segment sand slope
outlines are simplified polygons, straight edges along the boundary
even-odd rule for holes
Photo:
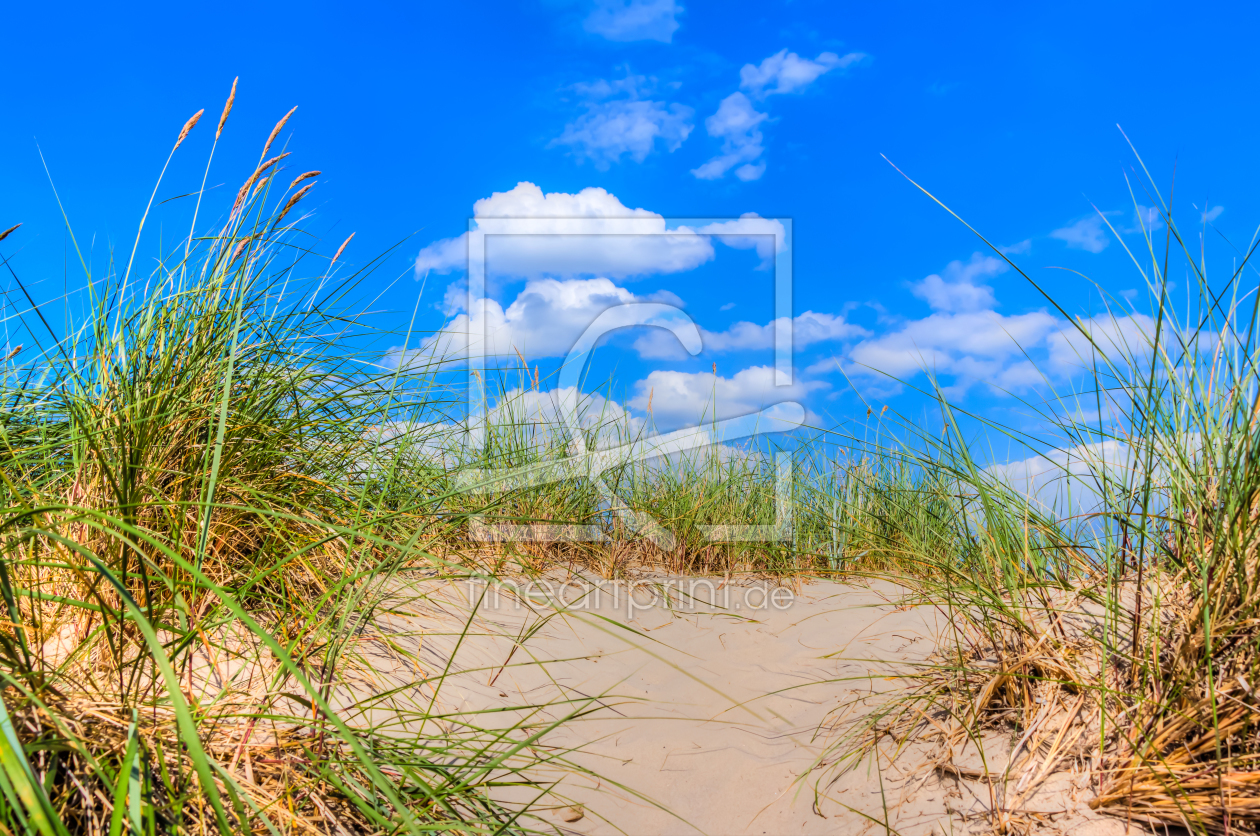
[[[531,774],[540,781],[555,781],[562,800],[537,823],[579,834],[805,834],[883,832],[956,833],[987,826],[988,789],[922,768],[929,746],[910,746],[893,759],[865,760],[841,771],[834,762],[852,747],[836,747],[844,732],[905,684],[897,677],[927,660],[945,623],[935,608],[897,606],[903,592],[891,585],[851,586],[815,581],[765,607],[765,586],[707,581],[698,587],[669,582],[671,610],[661,589],[640,585],[632,613],[625,588],[602,587],[599,602],[587,585],[571,584],[546,605],[537,587],[533,606],[513,594],[482,594],[484,587],[433,582],[416,584],[399,614],[378,617],[378,627],[392,634],[393,651],[384,642],[373,645],[357,691],[404,686],[390,701],[430,699],[433,685],[404,687],[449,669],[436,700],[455,715],[450,722],[503,727],[519,724],[544,733],[531,751],[562,759]],[[1125,832],[1123,824],[1085,811],[1087,776],[1060,776],[1030,806],[1037,831],[1105,834]],[[510,803],[537,793],[507,788],[499,796]],[[583,715],[549,731],[548,724],[576,710]]]

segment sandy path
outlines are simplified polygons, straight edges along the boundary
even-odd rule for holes
[[[538,779],[556,781],[566,803],[540,815],[544,824],[579,834],[773,834],[886,833],[884,822],[902,835],[965,832],[974,822],[951,811],[980,810],[986,802],[979,789],[914,768],[927,752],[906,751],[893,763],[867,761],[846,772],[812,767],[836,759],[840,730],[881,702],[880,694],[901,685],[895,675],[925,661],[944,625],[936,609],[895,606],[901,592],[890,584],[863,588],[817,581],[766,606],[766,588],[702,582],[699,588],[670,580],[672,609],[642,586],[629,607],[625,586],[602,585],[598,602],[589,586],[550,587],[572,606],[525,605],[520,597],[490,594],[479,600],[482,587],[428,584],[417,588],[426,596],[407,605],[416,618],[382,617],[381,624],[399,633],[395,647],[411,647],[429,677],[456,661],[439,694],[438,703],[484,726],[522,724],[538,729],[574,710],[585,714],[545,733],[536,752],[566,753],[567,762],[592,774],[558,764],[533,770]],[[422,672],[398,663],[397,654],[382,653],[367,674],[376,689],[404,684]],[[1114,822],[1074,813],[1045,832],[1112,833]],[[529,796],[505,790],[500,797],[509,803]],[[1059,792],[1048,811],[1066,806]],[[422,638],[405,635],[423,624]]]

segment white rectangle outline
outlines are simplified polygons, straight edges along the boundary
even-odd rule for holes
[[[644,232],[607,232],[608,218],[468,218],[467,292],[468,332],[466,345],[472,346],[474,320],[480,319],[480,352],[468,351],[468,421],[471,427],[473,415],[489,416],[484,348],[489,345],[484,307],[486,280],[486,235],[677,235],[677,227],[695,228],[738,220],[730,218],[671,218],[664,221],[675,225],[673,229],[658,229],[662,217],[616,218],[619,227],[644,225]],[[794,381],[792,291],[792,218],[766,218],[758,220],[779,222],[784,232],[743,234],[737,237],[774,237],[774,313],[775,387],[791,386]],[[780,495],[784,487],[791,492],[790,454],[776,452],[776,523],[771,525],[723,525],[703,527],[712,542],[728,542],[788,539],[792,531],[791,504]],[[532,529],[550,540],[552,526],[526,526],[486,527],[482,516],[476,515],[469,520],[476,537],[506,539],[509,534],[525,534]],[[565,220],[566,228],[562,234],[553,231],[555,220]],[[572,526],[556,526],[561,530]]]

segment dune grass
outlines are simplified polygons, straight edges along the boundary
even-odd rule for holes
[[[215,233],[182,241],[151,273],[139,275],[134,257],[88,279],[81,314],[64,334],[54,333],[37,309],[22,314],[39,346],[9,357],[3,377],[1,587],[6,612],[0,630],[0,832],[45,834],[523,832],[531,819],[492,801],[492,787],[525,783],[520,766],[535,757],[520,743],[537,735],[440,717],[437,698],[403,730],[373,726],[366,703],[346,705],[346,670],[353,667],[374,612],[406,572],[457,572],[433,548],[446,533],[435,471],[423,454],[423,431],[383,434],[380,427],[405,425],[444,406],[429,377],[381,367],[345,347],[370,336],[352,304],[363,277],[314,252],[295,221],[314,177],[284,173],[273,147],[282,119]],[[429,689],[441,688],[441,672],[425,677]]]
[[[960,412],[937,392],[946,432],[933,437],[906,421],[891,472],[913,471],[923,498],[900,501],[900,515],[857,513],[847,521],[850,536],[888,544],[874,574],[892,574],[948,615],[952,629],[931,667],[921,672],[904,697],[885,706],[857,733],[841,740],[828,760],[833,767],[855,761],[876,725],[900,741],[938,739],[937,755],[921,767],[980,781],[990,795],[989,823],[999,832],[1029,832],[1038,822],[1022,805],[1052,773],[1070,769],[1089,776],[1094,808],[1132,821],[1200,833],[1253,833],[1260,827],[1260,697],[1255,688],[1260,662],[1260,547],[1260,382],[1257,378],[1258,305],[1252,241],[1222,278],[1209,276],[1202,241],[1192,246],[1152,180],[1143,185],[1159,207],[1157,223],[1130,254],[1149,291],[1152,315],[1146,320],[1118,311],[1076,324],[1082,384],[1029,407],[1046,425],[1045,442],[992,424],[988,428],[1039,456],[1036,479],[1007,468],[982,466],[959,430]],[[1190,276],[1199,304],[1188,310],[1175,307],[1169,297],[1171,274]],[[886,479],[874,492],[885,503],[906,495],[898,481]],[[981,754],[984,769],[959,769],[954,761],[969,748]],[[997,763],[985,756],[985,741],[1010,743]]]

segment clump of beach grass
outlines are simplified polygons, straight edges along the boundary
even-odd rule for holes
[[[405,730],[378,728],[343,676],[358,657],[374,614],[404,572],[458,572],[433,547],[445,532],[419,430],[384,438],[380,430],[442,406],[429,376],[388,369],[345,348],[364,338],[352,297],[364,274],[335,269],[350,239],[325,261],[303,237],[298,210],[318,171],[300,175],[279,195],[272,174],[289,152],[267,157],[292,111],[273,128],[254,169],[213,234],[188,237],[149,274],[137,273],[136,244],[126,265],[111,263],[104,278],[86,274],[84,315],[56,334],[36,306],[20,314],[37,347],[7,358],[2,380],[0,582],[5,611],[0,638],[0,832],[45,834],[510,832],[529,829],[528,810],[505,809],[490,799],[492,787],[528,783],[520,768],[532,758],[508,729],[490,730],[417,716]],[[193,135],[201,111],[181,128],[171,155]],[[214,137],[217,145],[236,96],[235,83]]]
[[[872,570],[909,586],[917,600],[941,607],[951,625],[934,662],[912,677],[905,697],[891,701],[838,743],[825,762],[835,769],[851,763],[870,745],[872,725],[904,743],[935,740],[938,746],[920,767],[980,783],[989,822],[999,832],[1028,832],[1041,820],[1022,806],[1053,773],[1069,770],[1088,776],[1094,809],[1157,827],[1178,826],[1198,834],[1260,832],[1260,619],[1260,382],[1257,378],[1259,322],[1251,242],[1222,281],[1210,280],[1204,246],[1192,246],[1148,174],[1146,190],[1159,215],[1130,256],[1149,288],[1152,314],[1144,319],[1117,311],[1075,323],[1075,338],[1087,384],[1029,406],[1050,429],[1044,441],[988,423],[1041,458],[1036,478],[982,465],[958,429],[959,411],[936,389],[946,432],[934,437],[908,421],[901,425],[909,442],[894,452],[919,484],[937,485],[931,525],[900,525],[905,516],[856,516],[846,536],[882,529],[878,539],[900,545]],[[1168,297],[1174,264],[1194,281],[1200,306],[1179,311]],[[969,747],[983,767],[958,765]]]

